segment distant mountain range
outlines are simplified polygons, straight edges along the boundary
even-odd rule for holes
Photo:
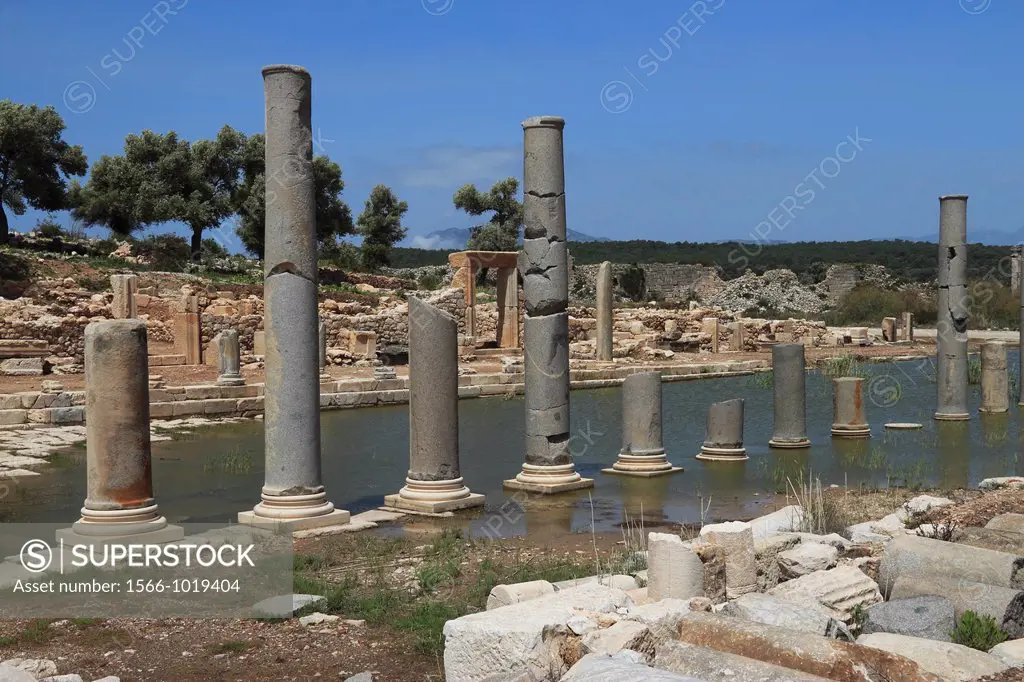
[[[967,236],[968,243],[981,244],[991,246],[1016,245],[1024,244],[1024,227],[1014,231],[983,229],[972,230],[968,223]],[[938,242],[938,227],[934,232],[925,236],[907,237],[907,236],[893,238],[913,241]]]
[[[408,239],[408,246],[413,248],[434,249],[464,249],[471,235],[471,228],[449,228],[432,232],[424,236],[414,236]],[[612,241],[606,238],[595,237],[570,229],[567,235],[569,242],[583,242]]]

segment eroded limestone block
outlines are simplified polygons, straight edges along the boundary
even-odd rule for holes
[[[957,644],[890,633],[873,633],[859,636],[856,642],[860,645],[888,652],[908,658],[918,664],[922,670],[929,672],[945,680],[952,680],[965,682],[984,676],[1000,672],[1009,667],[995,656]]]
[[[733,599],[745,593],[756,591],[757,585],[756,557],[751,526],[744,522],[726,522],[704,526],[699,534],[706,542],[723,547],[726,557],[726,598]]]
[[[654,601],[668,598],[687,599],[704,595],[704,568],[700,559],[694,551],[683,545],[681,538],[675,534],[648,533],[648,595]]]
[[[848,624],[852,621],[852,610],[859,605],[864,608],[883,600],[877,584],[857,568],[847,565],[813,573],[781,584],[769,591],[771,595],[794,601],[810,601],[818,603],[833,611],[833,616]]]

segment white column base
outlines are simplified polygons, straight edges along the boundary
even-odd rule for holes
[[[330,526],[338,526],[348,524],[351,516],[348,511],[335,509],[333,504],[327,500],[325,492],[306,495],[278,496],[269,495],[261,493],[262,502],[256,505],[253,510],[240,512],[238,516],[238,523],[275,531],[290,532]]]
[[[835,425],[831,426],[831,436],[837,438],[870,438],[871,434],[871,430],[869,425],[865,424],[857,426]]]
[[[216,381],[217,385],[224,386],[240,386],[245,384],[245,379],[240,375],[220,375]]]
[[[673,466],[667,459],[664,449],[645,451],[652,454],[640,454],[620,452],[618,459],[612,467],[603,469],[601,473],[636,476],[641,477],[651,477],[679,472],[683,468]]]
[[[733,448],[716,447],[707,445],[702,445],[700,452],[696,456],[697,459],[709,461],[742,461],[750,458],[747,456],[745,447]]]
[[[544,494],[549,494],[585,488],[594,487],[594,480],[583,478],[575,471],[574,464],[547,466],[540,466],[524,463],[522,470],[514,479],[508,479],[503,482],[503,487],[507,489],[522,490]]]
[[[142,508],[113,510],[93,510],[82,507],[82,518],[68,529],[61,529],[56,532],[56,541],[68,544],[101,545],[117,543],[146,544],[158,544],[178,541],[184,538],[184,530],[179,526],[169,525],[165,517],[160,515],[156,503]]]
[[[428,513],[439,513],[480,506],[484,505],[484,495],[472,493],[463,483],[463,478],[433,481],[406,479],[406,485],[397,494],[385,496],[384,501],[386,507]]]

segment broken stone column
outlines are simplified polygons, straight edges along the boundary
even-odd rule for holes
[[[598,361],[611,361],[613,357],[613,288],[611,263],[605,260],[599,267],[596,284],[597,352],[596,357]]]
[[[687,599],[704,596],[704,568],[700,558],[691,548],[684,546],[679,534],[649,533],[647,542],[648,586],[648,596],[653,602],[668,598]]]
[[[1019,286],[1020,312],[1019,323],[1019,371],[1018,377],[1019,395],[1018,406],[1024,406],[1024,286],[1020,286],[1020,281]],[[1024,281],[1024,268],[1021,268],[1020,277]]]
[[[901,340],[911,342],[914,340],[914,315],[910,312],[902,312]]]
[[[938,574],[928,575],[915,574],[905,577],[899,577],[891,585],[889,595],[891,601],[930,595],[942,596],[953,602],[955,617],[959,618],[965,611],[973,611],[979,615],[993,617],[1001,628],[1013,638],[1024,638],[1024,592],[1016,589],[1004,588],[959,577],[944,577]]]
[[[137,318],[137,310],[135,296],[137,289],[137,276],[133,274],[116,274],[111,276],[111,284],[113,295],[111,306],[111,316],[115,319],[132,319]]]
[[[519,320],[518,271],[514,267],[502,268],[497,269],[498,346],[502,348],[519,348]]]
[[[673,466],[667,461],[662,434],[662,389],[660,372],[646,372],[629,375],[622,384],[622,431],[623,445],[617,460],[613,467],[601,470],[606,473],[648,477],[678,472],[682,468]]]
[[[385,496],[385,504],[390,507],[428,513],[438,513],[484,505],[484,495],[471,493],[464,484],[460,472],[459,451],[457,322],[453,316],[417,298],[409,297],[409,393],[410,465],[405,485],[397,494]]]
[[[318,324],[318,354],[319,376],[319,381],[330,381],[331,377],[326,369],[328,360],[327,355],[327,326],[321,319]]]
[[[217,380],[217,384],[230,386],[237,385],[242,385],[246,382],[240,373],[240,353],[239,338],[237,330],[227,329],[220,332],[215,339],[218,355],[219,376]]]
[[[769,442],[769,447],[782,448],[804,448],[810,445],[806,432],[805,347],[800,344],[776,344],[772,347],[774,426],[773,435]]]
[[[1012,295],[1018,295],[1020,290],[1020,284],[1021,270],[1020,263],[1022,248],[1019,244],[1011,247],[1011,273],[1010,277],[1011,291]]]
[[[726,595],[728,599],[734,599],[744,594],[757,591],[757,569],[752,527],[749,523],[737,521],[705,525],[701,530],[699,535],[705,542],[721,547],[726,557]]]
[[[515,478],[504,482],[505,487],[543,493],[551,493],[593,486],[593,479],[582,479],[575,469],[569,446],[569,408],[568,275],[563,148],[564,118],[541,115],[524,121],[524,240],[518,263],[523,282],[526,310],[524,344],[526,426],[526,455],[522,470]]]
[[[715,317],[707,317],[702,320],[703,331],[710,336],[710,353],[719,353],[719,345],[720,331],[719,318]]]
[[[706,438],[696,458],[704,460],[744,460],[748,459],[743,442],[744,414],[744,399],[733,399],[726,401],[712,404],[709,408],[707,416]]]
[[[938,272],[937,368],[937,405],[935,420],[966,421],[969,417],[967,406],[968,386],[967,328],[968,324],[968,298],[966,278],[966,229],[967,195],[940,196],[940,223]]]
[[[265,319],[265,481],[260,502],[252,511],[240,512],[238,522],[288,531],[348,524],[349,512],[335,509],[327,497],[321,477],[317,262],[317,249],[311,127],[311,77],[305,69],[296,66],[276,65],[263,67],[266,120],[265,156],[266,194],[264,281]]]
[[[824,637],[817,634],[748,621],[739,618],[706,613],[690,613],[680,621],[678,641],[716,651],[733,654],[832,680],[847,682],[859,682],[871,680],[898,680],[902,682],[935,682],[936,678],[920,668],[918,664],[904,657],[884,651]],[[767,677],[763,679],[804,679],[797,675],[790,678]],[[874,673],[883,670],[885,675]]]
[[[902,535],[895,538],[886,545],[879,568],[878,583],[883,594],[887,596],[898,578],[913,578],[917,576],[935,576],[988,584],[1018,590],[1024,588],[1024,573],[1018,573],[1024,565],[1024,558],[1015,554],[912,535]]]
[[[897,326],[897,321],[895,317],[886,317],[882,319],[882,333],[883,341],[888,342],[897,342],[896,328]]]
[[[833,396],[833,420],[831,431],[832,437],[849,438],[869,438],[871,434],[870,427],[867,422],[863,391],[864,379],[857,377],[841,377],[832,380]]]
[[[981,401],[980,412],[989,413],[1003,413],[1009,411],[1009,392],[1007,362],[1007,347],[1002,341],[987,341],[982,345],[981,354]]]
[[[727,327],[729,331],[729,351],[744,351],[744,326],[742,322],[737,321],[728,324]]]
[[[57,532],[57,540],[72,544],[90,543],[129,536],[132,543],[159,543],[176,541],[185,537],[181,527],[169,525],[159,511],[153,492],[149,415],[148,348],[145,322],[136,319],[94,321],[85,328],[85,370],[87,423],[87,494],[80,519],[69,528]]]
[[[186,365],[197,365],[203,363],[201,321],[198,308],[198,297],[193,294],[185,294],[181,301],[182,312],[176,314],[174,320],[174,342],[175,352],[183,356]]]

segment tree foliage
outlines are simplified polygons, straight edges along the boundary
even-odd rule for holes
[[[407,229],[401,225],[402,218],[409,208],[407,202],[399,200],[393,191],[382,183],[373,188],[364,208],[357,221],[358,229],[363,238],[361,250],[363,264],[366,269],[373,270],[390,263],[390,252],[395,243],[406,237]]]
[[[94,165],[88,182],[83,186],[75,185],[72,190],[73,214],[87,225],[104,225],[116,233],[126,235],[150,225],[176,221],[186,224],[192,229],[190,255],[195,261],[200,258],[203,230],[218,226],[235,212],[233,200],[236,192],[240,154],[246,136],[225,125],[213,140],[186,141],[172,131],[162,135],[146,129],[139,135],[130,135],[125,139],[124,154],[117,156],[104,156]]]
[[[477,216],[494,212],[487,223],[473,227],[467,248],[474,250],[515,251],[523,221],[523,206],[517,197],[519,186],[518,180],[514,177],[509,177],[494,184],[487,193],[482,193],[472,184],[465,185],[454,193],[453,201],[456,208],[464,211],[470,215]]]
[[[66,178],[85,175],[88,165],[81,146],[68,144],[63,138],[66,123],[52,106],[41,108],[35,105],[22,105],[6,99],[0,101],[0,243],[7,241],[9,229],[5,206],[16,215],[23,215],[28,207],[46,211],[60,210],[68,207]]]
[[[263,258],[265,242],[265,138],[263,134],[255,134],[246,139],[240,155],[240,180],[236,192],[234,203],[238,217],[236,232],[247,250],[258,257]],[[345,186],[340,165],[321,155],[313,158],[313,169],[316,212],[316,229],[318,241],[322,249],[329,252],[337,246],[337,238],[354,233],[354,227],[350,208],[341,198]]]

